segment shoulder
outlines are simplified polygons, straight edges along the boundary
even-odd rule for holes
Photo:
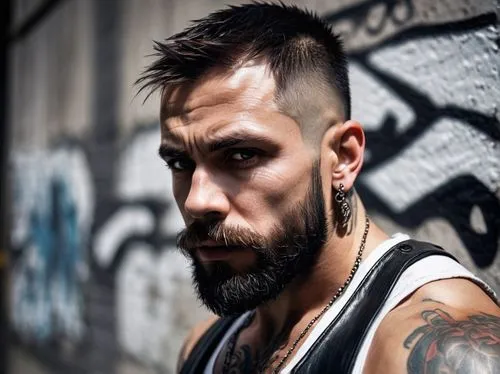
[[[181,349],[179,353],[178,361],[177,366],[177,372],[179,373],[182,366],[199,340],[207,331],[220,317],[215,316],[211,316],[210,318],[199,323],[192,328],[187,336]]]
[[[480,287],[466,279],[450,279],[430,283],[422,287],[386,316],[377,330],[371,345],[363,373],[368,374],[382,373],[386,374],[408,372],[409,374],[454,372],[461,373],[500,373],[500,308]]]

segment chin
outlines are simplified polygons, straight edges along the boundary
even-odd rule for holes
[[[277,298],[286,286],[293,278],[283,277],[283,273],[274,269],[264,269],[258,266],[249,267],[244,270],[240,270],[236,269],[226,262],[220,262],[202,263],[194,260],[193,267],[193,278],[196,291],[199,298],[208,309],[220,316],[225,316],[239,314],[252,310]]]

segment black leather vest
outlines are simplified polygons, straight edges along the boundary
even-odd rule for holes
[[[291,372],[296,374],[325,373],[346,374],[352,372],[356,357],[366,334],[402,273],[410,266],[425,257],[432,255],[453,256],[433,244],[411,240],[407,240],[398,244],[385,253],[381,258],[369,271],[344,307],[315,342],[306,354]],[[180,374],[201,374],[214,351],[226,332],[238,316],[219,319],[200,339],[183,366]]]

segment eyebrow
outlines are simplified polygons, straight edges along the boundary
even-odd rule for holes
[[[164,144],[161,144],[158,151],[159,156],[163,159],[174,158],[185,157],[187,156],[187,152]]]
[[[232,133],[234,134],[223,135],[212,140],[207,143],[207,148],[209,152],[212,152],[237,145],[243,143],[264,143],[273,146],[277,146],[277,142],[271,138],[267,136],[260,134],[245,132]]]
[[[222,149],[232,147],[239,144],[247,142],[263,142],[274,145],[277,143],[269,138],[265,136],[253,134],[233,134],[235,135],[223,136],[207,142],[206,147],[210,153],[218,151]],[[184,157],[189,156],[187,152],[175,146],[165,145],[167,144],[161,144],[159,148],[159,154],[162,159],[171,158]]]
[[[216,139],[207,143],[207,148],[209,152],[214,152],[219,150],[237,145],[243,142],[248,140],[248,138],[243,139],[245,138],[231,136],[231,137]]]

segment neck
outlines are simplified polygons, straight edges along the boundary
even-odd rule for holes
[[[315,265],[307,276],[298,277],[287,287],[277,299],[257,308],[254,322],[257,326],[263,339],[267,341],[288,329],[291,339],[296,332],[300,333],[303,329],[330,301],[340,288],[347,280],[356,260],[366,226],[365,222],[366,212],[358,198],[355,196],[357,208],[353,215],[352,222],[345,235],[341,235],[332,232],[322,250]],[[387,239],[387,235],[370,221],[370,228],[366,237],[365,248],[362,258],[364,258],[383,241]]]

